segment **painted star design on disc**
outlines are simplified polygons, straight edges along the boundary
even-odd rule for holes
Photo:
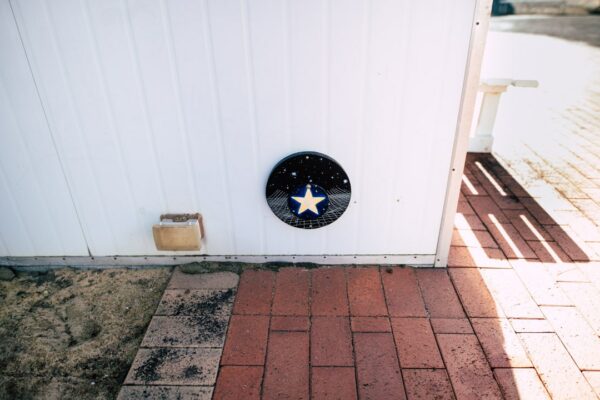
[[[322,153],[308,151],[291,154],[277,163],[271,172],[268,179],[265,192],[267,203],[277,218],[290,226],[303,229],[317,229],[328,225],[336,221],[346,210],[350,204],[351,194],[351,187],[349,177],[338,163],[330,157]]]
[[[313,196],[310,183],[306,187],[305,193],[303,197],[297,196],[291,196],[292,199],[300,204],[300,206],[297,212],[300,215],[307,211],[311,211],[313,213],[318,216],[320,214],[317,205],[323,201],[327,200],[326,196]]]

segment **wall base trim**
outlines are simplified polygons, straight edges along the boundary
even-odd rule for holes
[[[73,256],[59,257],[54,256],[26,257],[0,257],[0,266],[9,266],[18,269],[41,269],[65,267],[82,268],[107,268],[130,267],[142,267],[176,265],[205,261],[224,262],[265,263],[279,262],[290,263],[312,263],[325,265],[358,264],[406,265],[424,267],[430,267],[434,265],[435,255],[429,255],[235,255],[223,255],[219,256],[199,255],[164,256],[110,256],[88,257]]]

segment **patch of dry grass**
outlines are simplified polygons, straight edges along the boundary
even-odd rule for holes
[[[41,273],[21,273],[10,282],[0,282],[0,399],[114,399],[126,374],[170,276],[171,268],[156,269],[58,270]]]

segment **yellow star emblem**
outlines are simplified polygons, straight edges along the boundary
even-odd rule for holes
[[[296,196],[291,197],[294,201],[298,202],[300,205],[298,212],[298,214],[301,214],[308,210],[312,211],[315,215],[319,215],[319,212],[317,208],[317,204],[318,204],[326,199],[326,197],[313,197],[312,191],[311,189],[311,185],[307,185],[307,188],[304,197]]]

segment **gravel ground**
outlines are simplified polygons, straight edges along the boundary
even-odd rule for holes
[[[41,273],[20,273],[12,281],[0,282],[0,399],[114,399],[133,359],[170,276],[171,268],[150,269],[78,270],[63,269]]]

